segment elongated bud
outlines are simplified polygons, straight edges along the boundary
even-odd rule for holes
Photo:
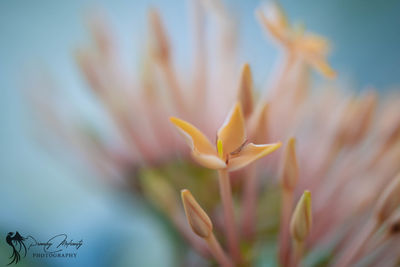
[[[88,15],[88,25],[90,30],[96,46],[102,56],[106,56],[106,57],[110,56],[115,45],[113,41],[115,39],[113,35],[109,24],[109,20],[103,10],[98,10]]]
[[[169,60],[170,55],[170,51],[169,42],[158,11],[155,9],[150,9],[148,15],[149,22],[151,30],[152,35],[151,38],[151,43],[154,55],[156,56],[156,58],[162,61],[166,61]]]
[[[306,190],[303,194],[296,207],[291,219],[290,228],[291,235],[293,239],[299,242],[304,242],[307,237],[311,229],[312,225],[312,221],[311,198],[311,193]]]
[[[178,207],[178,198],[176,197],[176,193],[169,183],[161,175],[154,171],[150,170],[140,172],[140,180],[144,195],[158,208],[162,211],[168,214],[172,215]]]
[[[256,108],[250,118],[249,123],[249,127],[251,139],[255,143],[267,143],[269,130],[268,129],[268,114],[269,104],[265,102],[256,107]]]
[[[213,227],[210,219],[204,210],[200,206],[197,202],[192,195],[189,190],[185,189],[181,191],[182,200],[187,219],[193,231],[199,236],[203,238],[208,238],[212,232]]]
[[[377,105],[378,100],[378,96],[375,92],[371,91],[364,95],[359,106],[358,112],[359,116],[359,124],[357,128],[359,129],[354,138],[361,139],[367,133],[370,126],[373,120],[374,113]],[[354,124],[353,127],[355,126]]]
[[[98,73],[94,67],[95,65],[96,67],[95,62],[93,59],[93,54],[90,54],[87,50],[79,49],[75,51],[75,58],[80,69],[89,83],[90,85],[90,89],[94,91],[97,95],[102,87],[101,81],[99,80]]]
[[[285,149],[284,160],[282,172],[281,177],[282,185],[285,190],[292,191],[295,189],[298,179],[298,166],[296,154],[296,147],[295,149],[296,142],[295,138],[290,138],[287,145]]]
[[[242,68],[239,84],[238,95],[238,101],[240,101],[242,105],[243,113],[245,117],[246,118],[250,117],[249,116],[253,111],[253,83],[251,70],[249,64],[244,64]]]
[[[382,223],[391,216],[396,209],[400,207],[400,174],[393,179],[393,180],[386,188],[378,200],[375,210],[375,213],[376,219],[378,223]]]
[[[343,122],[341,130],[341,137],[343,142],[347,144],[358,144],[367,133],[370,126],[372,122],[377,103],[377,97],[375,93],[369,92],[364,96],[360,99],[355,100],[351,101],[343,113]]]

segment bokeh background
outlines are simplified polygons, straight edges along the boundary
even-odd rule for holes
[[[175,0],[168,1],[154,0],[113,1],[109,0],[94,1],[84,0],[57,1],[45,0],[30,1],[16,0],[1,0],[0,5],[0,217],[0,264],[6,264],[11,251],[5,242],[6,233],[17,231],[25,235],[30,234],[43,240],[59,233],[67,233],[70,238],[84,240],[76,259],[34,259],[28,257],[20,262],[20,266],[162,266],[175,266],[181,248],[177,246],[170,229],[151,212],[144,202],[128,193],[102,182],[82,168],[76,168],[44,150],[33,134],[35,122],[29,111],[22,88],[27,85],[28,78],[39,69],[45,69],[67,93],[66,101],[73,101],[88,113],[96,115],[96,109],[86,91],[86,85],[74,61],[73,52],[76,47],[88,41],[86,18],[91,9],[100,7],[109,15],[124,53],[135,64],[139,62],[146,32],[146,14],[150,6],[158,7],[170,33],[178,65],[183,66],[190,49],[190,30],[188,2]],[[295,1],[281,0],[291,19],[304,22],[308,28],[327,37],[332,41],[333,49],[330,61],[339,74],[339,81],[357,91],[372,86],[381,91],[394,90],[400,84],[400,17],[400,2],[395,0],[382,1],[374,0],[343,0],[327,1],[309,0]],[[276,48],[268,41],[254,17],[254,10],[263,2],[234,0],[226,2],[239,21],[240,45],[240,58],[249,62],[254,71],[256,86],[264,82],[278,54]]]

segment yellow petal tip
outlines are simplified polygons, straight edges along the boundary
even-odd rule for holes
[[[176,124],[180,121],[181,121],[179,118],[175,117],[171,117],[173,116],[169,117],[170,122],[174,124]]]

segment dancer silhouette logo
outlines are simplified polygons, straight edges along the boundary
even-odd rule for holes
[[[44,242],[40,241],[37,241],[37,239],[30,235],[24,237],[18,231],[14,232],[9,232],[6,237],[6,242],[12,249],[10,258],[9,256],[10,261],[7,265],[13,264],[17,264],[21,259],[26,257],[28,251],[32,251],[32,258],[76,258],[77,254],[76,252],[83,244],[83,240],[75,241],[73,239],[69,239],[66,234],[58,234],[53,236]]]

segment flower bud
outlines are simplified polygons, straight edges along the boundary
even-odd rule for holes
[[[152,51],[158,60],[165,61],[169,60],[170,54],[169,40],[168,39],[162,22],[159,14],[157,10],[155,9],[150,9],[148,16],[150,26],[152,35],[151,43]]]
[[[306,190],[303,194],[296,207],[291,219],[290,228],[291,235],[293,239],[299,242],[304,242],[307,237],[311,229],[312,225],[311,197],[311,193]]]
[[[251,140],[255,143],[266,143],[268,140],[268,133],[269,135],[268,126],[268,113],[269,105],[267,102],[261,103],[263,104],[257,106],[250,117],[249,122],[249,127]]]
[[[285,149],[283,168],[282,170],[281,177],[282,184],[285,190],[293,191],[295,188],[297,183],[298,177],[298,165],[296,155],[296,151],[295,146],[296,142],[295,138],[290,138],[287,145]]]
[[[178,206],[178,201],[175,190],[172,187],[166,180],[166,179],[156,172],[152,170],[145,170],[140,173],[140,180],[144,195],[158,208],[162,211],[168,214],[172,215],[177,210]]]
[[[199,236],[203,238],[209,237],[212,232],[213,227],[210,219],[204,210],[200,206],[197,202],[192,195],[189,190],[185,189],[181,191],[181,196],[184,207],[185,213],[188,221],[193,231]]]
[[[242,68],[241,75],[239,83],[238,97],[238,101],[240,101],[242,105],[243,113],[244,117],[247,118],[250,116],[253,111],[253,90],[252,92],[253,83],[251,70],[249,64],[245,63]]]

